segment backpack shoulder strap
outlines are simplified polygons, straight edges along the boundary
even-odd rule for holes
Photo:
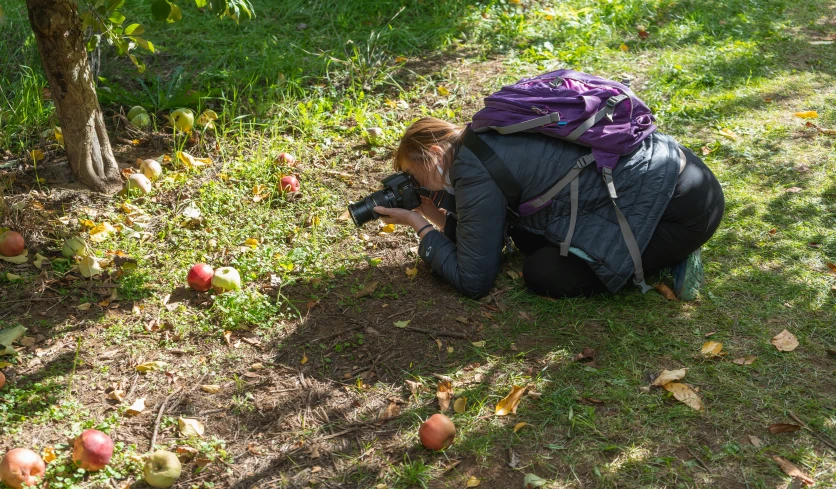
[[[475,154],[485,167],[508,201],[508,206],[511,211],[516,213],[520,202],[521,190],[519,185],[504,163],[487,143],[486,143],[468,127],[462,140],[462,144]]]

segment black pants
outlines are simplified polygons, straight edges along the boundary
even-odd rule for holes
[[[646,273],[652,273],[680,262],[710,239],[720,224],[724,211],[724,196],[721,186],[711,171],[700,158],[683,146],[686,157],[686,165],[680,174],[672,197],[647,247],[642,255],[643,267]],[[528,288],[538,295],[558,297],[588,296],[608,290],[584,260],[571,254],[566,257],[560,255],[559,247],[548,241],[542,236],[512,228],[508,231],[517,248],[528,255],[523,267],[523,277]]]

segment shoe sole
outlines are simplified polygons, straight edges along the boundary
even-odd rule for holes
[[[680,300],[685,301],[693,301],[698,297],[698,293],[704,282],[704,272],[700,250],[698,250],[688,256],[688,261],[685,266],[686,270],[686,274],[683,280],[683,290],[677,295]]]

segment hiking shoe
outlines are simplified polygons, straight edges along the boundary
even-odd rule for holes
[[[679,263],[671,267],[671,271],[674,279],[674,293],[679,300],[686,301],[692,301],[696,299],[699,291],[704,282],[704,272],[700,249],[697,250],[688,255],[688,257]]]

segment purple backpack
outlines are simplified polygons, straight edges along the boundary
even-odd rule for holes
[[[624,84],[572,70],[559,70],[531,78],[523,79],[512,85],[506,86],[485,99],[485,107],[473,116],[471,127],[477,133],[492,129],[502,134],[521,132],[537,132],[592,148],[592,154],[599,170],[615,167],[620,156],[630,153],[638,147],[640,143],[656,129],[653,116],[649,108]]]

